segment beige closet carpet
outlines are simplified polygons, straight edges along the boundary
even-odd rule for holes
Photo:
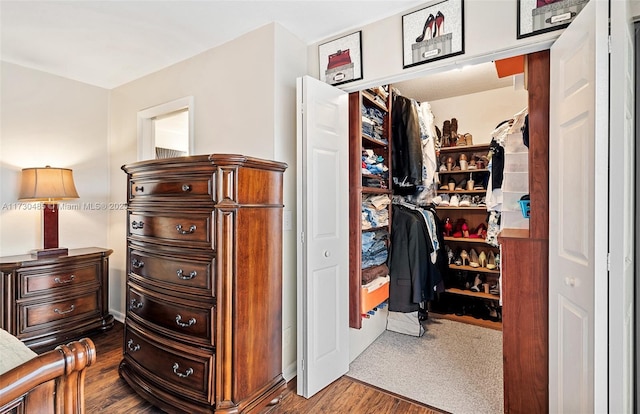
[[[424,324],[426,332],[422,337],[415,337],[390,331],[386,331],[358,357],[351,363],[348,376],[426,404],[456,414],[503,414],[503,395],[502,332],[495,330],[448,320],[430,317]]]

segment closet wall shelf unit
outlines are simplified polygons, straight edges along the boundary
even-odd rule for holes
[[[487,284],[495,289],[501,270],[482,267],[473,267],[467,264],[457,265],[455,261],[462,251],[470,252],[472,248],[477,254],[481,252],[499,254],[499,249],[486,243],[484,237],[460,237],[445,235],[444,242],[454,255],[445,279],[445,292],[439,296],[433,312],[439,316],[458,321],[500,330],[501,328],[499,305],[500,296],[485,292],[483,285],[478,293],[469,289],[474,285],[477,276],[482,280],[482,284]],[[486,186],[491,173],[486,167],[468,169],[470,161],[486,163],[490,144],[479,145],[442,147],[438,155],[440,188],[438,194],[478,197],[483,197],[486,193]],[[452,232],[457,232],[456,223],[464,220],[471,235],[481,223],[487,223],[487,213],[486,206],[482,204],[475,206],[440,206],[436,207],[442,221],[448,218],[453,228]],[[468,189],[467,184],[468,179],[474,179],[472,189]],[[455,183],[455,189],[445,188],[448,183]],[[492,315],[486,313],[490,308]],[[483,311],[486,318],[482,319]]]
[[[385,244],[388,251],[391,228],[391,146],[391,95],[389,86],[383,86],[351,93],[349,97],[349,233],[349,324],[351,328],[362,329],[362,316],[388,298],[388,282],[377,290],[370,292],[362,286],[372,277],[386,274],[386,256],[383,264],[375,262],[363,270],[363,235],[375,234],[376,239],[386,236]],[[387,196],[388,204],[380,210],[386,210],[387,219],[381,223],[373,222],[371,228],[363,227],[362,221],[363,203],[369,199]],[[368,172],[363,172],[365,164]],[[363,157],[367,159],[363,166]]]

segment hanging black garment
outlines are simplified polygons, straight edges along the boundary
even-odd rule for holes
[[[524,120],[524,124],[521,130],[523,135],[523,143],[528,149],[529,145],[529,130],[528,119],[528,115],[527,113]]]
[[[491,170],[492,190],[501,188],[503,180],[504,166],[505,158],[504,152],[504,148],[493,138],[490,144],[491,160]]]
[[[433,287],[441,281],[441,275],[436,266],[431,263],[430,256],[433,249],[422,213],[399,205],[395,205],[392,217],[392,223],[391,244],[388,263],[390,280],[389,310],[403,313],[417,311],[421,302],[433,299]]]
[[[410,99],[402,96],[395,96],[392,109],[392,159],[394,183],[398,186],[410,186],[414,188],[422,182],[422,156],[421,135],[417,110]]]
[[[425,209],[432,213],[437,224],[437,236],[439,247],[436,262],[434,265],[436,270],[440,275],[433,279],[435,284],[433,285],[437,287],[437,292],[444,291],[444,287],[443,280],[449,269],[447,253],[445,248],[444,233],[444,221],[438,217],[435,207],[430,206]]]

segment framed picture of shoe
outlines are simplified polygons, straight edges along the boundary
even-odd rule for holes
[[[362,79],[362,54],[361,31],[359,31],[319,45],[319,79],[331,85],[338,85],[353,81]]]
[[[572,22],[589,0],[517,0],[517,37],[518,39],[565,28]]]
[[[406,68],[462,54],[464,53],[464,25],[463,0],[439,0],[424,8],[402,16],[403,46],[403,68]]]

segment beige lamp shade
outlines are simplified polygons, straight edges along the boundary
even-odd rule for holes
[[[19,194],[19,201],[41,201],[51,203],[61,200],[79,198],[74,183],[72,170],[63,168],[54,168],[47,166],[43,168],[26,168],[22,170],[20,193]]]

